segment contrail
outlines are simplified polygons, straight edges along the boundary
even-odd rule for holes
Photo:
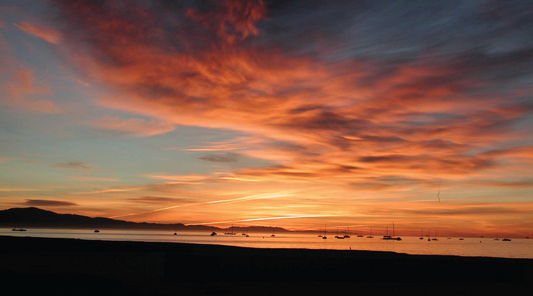
[[[268,193],[252,195],[244,197],[232,199],[228,199],[213,201],[198,203],[194,203],[182,205],[171,206],[143,212],[132,213],[128,214],[112,216],[107,218],[116,218],[137,215],[144,214],[161,211],[182,207],[210,204],[219,203],[235,202],[239,202],[251,200],[262,199],[281,197],[286,196],[292,192],[288,191],[283,191],[276,193]]]
[[[244,222],[259,221],[268,220],[287,219],[304,218],[325,217],[340,216],[338,215],[297,215],[295,216],[282,216],[274,217],[256,218],[239,220],[229,221],[205,222],[207,223],[193,223],[196,225],[207,225],[212,224],[231,223]]]

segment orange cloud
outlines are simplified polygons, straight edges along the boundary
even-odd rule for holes
[[[52,114],[61,113],[62,109],[54,102],[50,100],[31,98],[35,95],[49,95],[50,91],[46,86],[42,86],[39,82],[36,83],[34,76],[34,71],[22,68],[18,68],[12,75],[11,79],[3,81],[3,86],[0,84],[0,91],[5,90],[5,95],[0,100],[5,104],[13,106],[21,110],[29,112],[43,113]]]
[[[62,40],[62,34],[54,29],[38,25],[33,24],[26,22],[21,22],[19,23],[14,23],[14,25],[23,31],[31,35],[42,39],[50,43],[55,44],[59,44]]]
[[[211,142],[193,147],[165,148],[189,151],[238,151],[239,155],[270,161],[271,165],[236,169],[203,175],[150,174],[145,176],[170,182],[147,186],[148,190],[183,193],[184,186],[198,198],[217,196],[226,191],[242,191],[249,195],[273,187],[281,191],[302,187],[307,189],[287,199],[295,199],[293,206],[324,206],[325,215],[374,219],[380,223],[407,216],[422,217],[438,222],[432,207],[419,201],[429,189],[436,190],[436,180],[443,179],[455,185],[473,179],[499,179],[491,185],[478,183],[479,187],[518,188],[520,184],[504,183],[511,164],[523,169],[512,171],[524,178],[530,175],[533,155],[514,125],[532,114],[533,108],[515,93],[496,91],[486,94],[490,84],[473,62],[450,56],[436,56],[393,63],[371,58],[338,61],[308,54],[296,55],[284,52],[285,47],[275,38],[261,39],[263,32],[259,29],[268,12],[262,1],[217,1],[213,8],[200,11],[191,8],[171,10],[172,18],[180,21],[178,28],[159,18],[157,8],[143,8],[132,5],[122,10],[111,7],[102,10],[97,3],[72,4],[68,1],[57,1],[64,14],[65,21],[76,24],[63,32],[66,46],[72,49],[74,62],[94,81],[115,90],[116,94],[104,96],[97,101],[100,106],[150,117],[172,124],[234,130],[247,135],[243,140]],[[266,200],[253,200],[254,208],[240,208],[240,213],[253,211],[256,217],[290,217],[282,205]],[[205,212],[193,214],[205,221],[212,221],[212,216],[222,213],[232,217],[223,221],[240,221],[239,211],[210,203]],[[460,216],[453,213],[478,214],[484,210],[466,210],[460,205],[448,211],[446,216]],[[138,128],[122,127],[122,120],[112,119],[110,126],[131,131]],[[154,122],[146,129],[161,131],[160,126]],[[89,47],[91,55],[83,54],[83,45]],[[324,205],[321,200],[326,200],[339,206]],[[171,212],[159,217],[171,219]],[[379,210],[381,203],[391,207]],[[308,186],[323,186],[319,191]],[[364,205],[363,200],[375,201]],[[514,210],[500,213],[505,216]]]

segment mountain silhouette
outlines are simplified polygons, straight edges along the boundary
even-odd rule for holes
[[[140,222],[133,222],[100,217],[94,218],[80,215],[70,214],[59,214],[54,212],[33,207],[26,208],[13,208],[0,211],[0,227],[6,227],[11,228],[15,227],[24,228],[69,228],[74,229],[78,228],[85,229],[128,229],[151,230],[167,230],[172,231],[189,230],[222,231],[223,229],[217,227],[201,225],[185,225],[181,223],[169,224],[165,224]],[[245,227],[236,227],[232,229],[237,232],[272,232],[272,228],[259,226]],[[285,229],[276,227],[275,231],[280,233],[286,231]]]

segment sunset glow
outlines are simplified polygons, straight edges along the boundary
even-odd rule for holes
[[[502,236],[528,236],[533,228],[533,100],[532,7],[511,2],[480,1],[429,3],[382,1],[363,2],[227,0],[199,1],[150,1],[8,0],[0,3],[0,209],[33,206],[57,212],[142,222],[175,223],[218,226],[273,226],[296,230],[343,227],[380,232],[394,222],[399,233],[418,235],[421,229],[437,229],[447,235],[481,235],[498,232]]]

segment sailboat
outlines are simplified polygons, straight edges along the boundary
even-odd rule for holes
[[[368,238],[374,238],[372,235],[372,229],[371,227],[371,232],[369,236],[366,237]]]
[[[511,239],[505,238],[503,239],[501,240],[503,241],[511,241]]]
[[[437,232],[435,229],[435,237],[430,240],[439,240],[437,237]]]
[[[322,238],[323,239],[327,239],[327,233],[326,224],[324,230],[324,234]]]
[[[345,233],[344,238],[349,238],[352,237],[348,234],[347,235],[347,231],[345,228]],[[349,226],[348,228],[348,232],[349,234]]]
[[[344,239],[344,236],[341,235],[340,237],[338,234],[338,227],[337,230],[337,236],[336,234],[335,238],[340,239]]]
[[[273,229],[273,235],[272,233],[271,237],[275,237],[275,226]]]
[[[230,229],[229,227],[226,232],[223,234],[228,235],[236,235],[235,231],[234,233],[233,230],[233,223]]]
[[[399,237],[395,237],[394,222],[393,225],[393,234],[392,236],[388,235],[388,225],[387,228],[387,235],[383,236],[382,240],[395,240],[399,241],[403,240]]]
[[[419,240],[423,240],[423,230],[421,230],[421,235],[419,239]]]
[[[496,241],[500,241],[499,237],[498,236],[498,232],[497,234],[497,238],[493,239]]]

